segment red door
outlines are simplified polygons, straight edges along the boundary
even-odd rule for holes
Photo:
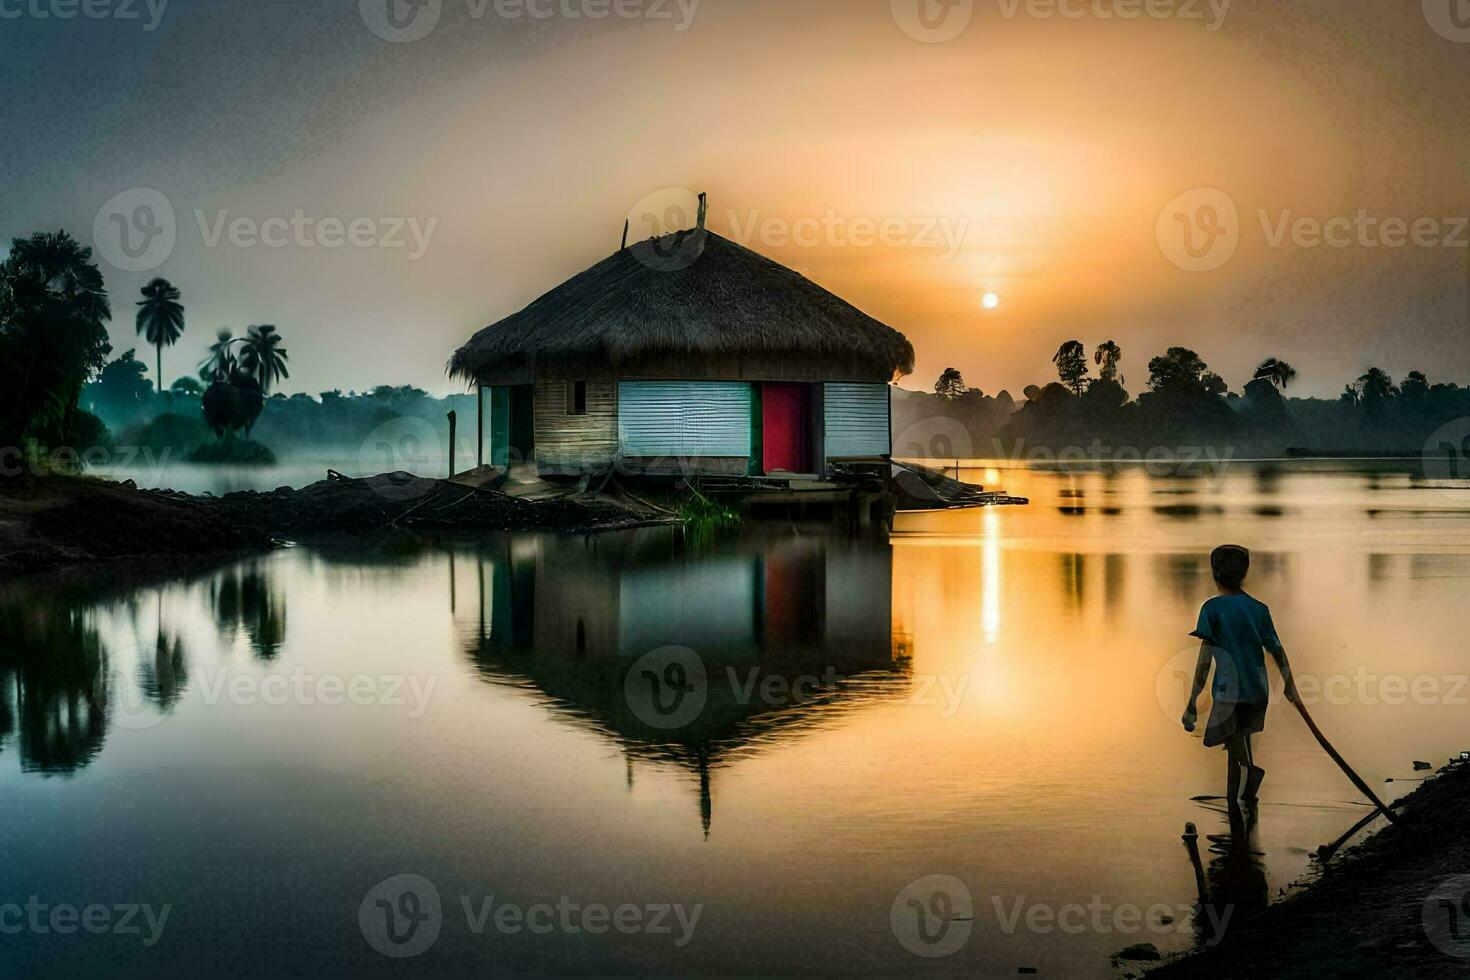
[[[764,472],[768,474],[780,470],[795,473],[811,472],[810,432],[810,400],[807,385],[787,383],[765,383],[762,387],[762,451]]]

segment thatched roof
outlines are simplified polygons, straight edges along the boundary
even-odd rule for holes
[[[907,338],[790,269],[711,232],[683,231],[624,248],[542,296],[524,309],[477,333],[450,359],[449,372],[472,383],[510,383],[550,377],[630,377],[890,381],[913,370],[914,351]]]

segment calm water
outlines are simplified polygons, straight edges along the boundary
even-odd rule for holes
[[[1109,975],[1108,954],[1140,941],[1173,951],[1194,943],[1195,877],[1179,835],[1189,820],[1205,835],[1229,832],[1223,811],[1190,798],[1222,791],[1224,760],[1178,727],[1194,612],[1211,591],[1207,549],[1228,539],[1256,549],[1251,590],[1270,603],[1318,722],[1371,783],[1393,796],[1415,784],[1383,782],[1470,746],[1461,609],[1470,579],[1470,493],[1380,466],[1237,464],[1225,473],[1063,472],[976,466],[968,478],[1033,497],[1031,507],[905,516],[891,541],[851,540],[823,528],[755,527],[738,540],[693,549],[667,528],[596,537],[498,536],[414,546],[391,540],[341,551],[300,548],[156,581],[117,570],[0,590],[0,826],[6,827],[0,927],[16,924],[30,895],[48,910],[0,943],[4,975],[486,975],[498,969],[604,973],[795,972]],[[1257,754],[1269,773],[1244,869],[1203,848],[1210,881],[1244,878],[1241,902],[1265,901],[1309,868],[1307,854],[1367,813],[1285,704],[1277,706]],[[51,907],[100,905],[97,935],[52,929]],[[100,931],[136,903],[135,933]]]

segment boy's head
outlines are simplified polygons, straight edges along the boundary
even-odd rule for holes
[[[1211,555],[1211,567],[1215,581],[1222,587],[1233,590],[1240,590],[1250,566],[1250,553],[1246,548],[1235,545],[1224,545],[1215,549]]]

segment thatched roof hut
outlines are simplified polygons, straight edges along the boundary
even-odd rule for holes
[[[449,361],[452,375],[483,385],[528,383],[538,379],[634,377],[869,381],[887,383],[912,371],[915,352],[906,337],[796,272],[716,234],[697,230],[679,232],[620,250],[537,299],[526,308],[476,333]]]
[[[886,456],[890,443],[889,384],[913,369],[914,349],[903,335],[790,269],[705,229],[702,199],[699,226],[624,248],[501,321],[476,333],[450,360],[449,371],[490,395],[491,463],[534,460],[543,473],[588,473],[622,465],[637,471],[734,475],[821,474],[833,460]]]

